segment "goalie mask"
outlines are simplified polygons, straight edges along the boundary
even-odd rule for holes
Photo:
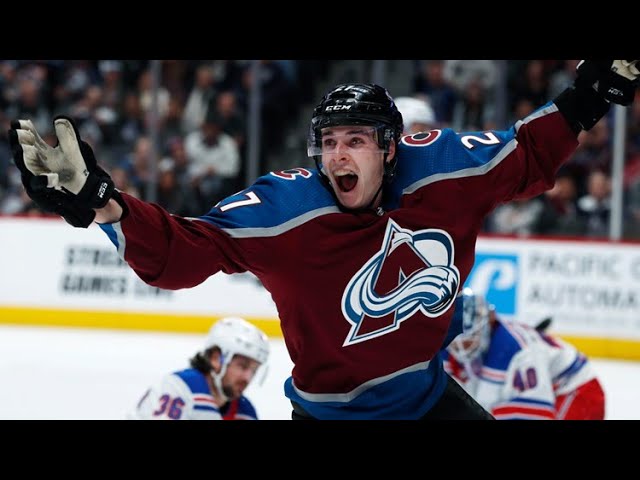
[[[482,296],[477,295],[469,288],[464,288],[462,294],[462,314],[463,332],[456,337],[450,344],[447,351],[458,361],[462,363],[467,363],[472,361],[487,350],[490,342],[490,307]]]
[[[398,143],[403,130],[403,123],[402,116],[386,89],[378,85],[372,84],[349,83],[337,86],[325,95],[314,110],[307,142],[307,152],[309,157],[313,158],[319,173],[325,181],[329,181],[322,170],[322,156],[323,152],[322,137],[322,130],[329,127],[358,125],[375,129],[375,138],[381,152],[384,152],[384,179],[388,182],[395,176],[396,158],[387,163],[387,156],[391,142]]]

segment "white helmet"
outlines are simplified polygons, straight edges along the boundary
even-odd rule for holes
[[[232,359],[234,355],[239,354],[253,359],[262,364],[266,363],[268,359],[270,346],[266,334],[249,322],[239,317],[227,317],[219,320],[210,328],[208,335],[206,339],[204,349],[206,350],[216,346],[220,349],[223,357],[223,363]]]
[[[450,354],[457,360],[462,363],[470,362],[480,355],[484,353],[488,347],[490,342],[490,307],[482,296],[476,294],[469,288],[464,288],[462,292],[462,314],[463,332],[456,337],[450,344],[447,349]]]
[[[211,327],[207,336],[204,347],[205,351],[213,347],[218,347],[221,352],[221,369],[219,373],[211,372],[217,389],[223,396],[222,379],[231,360],[236,354],[248,357],[263,365],[268,361],[270,347],[269,340],[265,333],[249,322],[239,317],[227,317],[219,320]]]
[[[403,118],[404,128],[404,134],[417,133],[412,131],[413,125],[417,123],[423,124],[427,127],[431,128],[436,125],[436,120],[434,112],[431,106],[424,100],[412,97],[397,97],[394,101]]]

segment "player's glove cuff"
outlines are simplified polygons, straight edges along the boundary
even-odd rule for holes
[[[597,91],[590,87],[575,85],[564,90],[554,101],[560,112],[568,122],[573,131],[577,134],[582,130],[589,130],[610,110],[610,103],[603,98]]]

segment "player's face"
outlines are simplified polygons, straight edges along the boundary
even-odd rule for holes
[[[236,398],[240,397],[255,375],[260,363],[248,357],[238,354],[233,357],[228,366],[222,381],[222,385],[225,395],[230,398]]]
[[[384,152],[380,150],[376,140],[376,132],[374,128],[363,126],[340,126],[323,129],[322,134],[322,162],[323,170],[329,179],[338,199],[344,207],[352,209],[367,207],[377,193],[382,182],[384,170],[383,165]],[[395,154],[395,144],[392,142],[387,161],[393,158]],[[381,195],[378,195],[372,207],[379,207]]]

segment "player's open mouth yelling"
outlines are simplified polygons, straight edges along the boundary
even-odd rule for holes
[[[337,185],[339,189],[343,192],[348,192],[354,189],[356,185],[358,180],[358,176],[354,173],[350,171],[341,169],[334,172],[334,177]]]

